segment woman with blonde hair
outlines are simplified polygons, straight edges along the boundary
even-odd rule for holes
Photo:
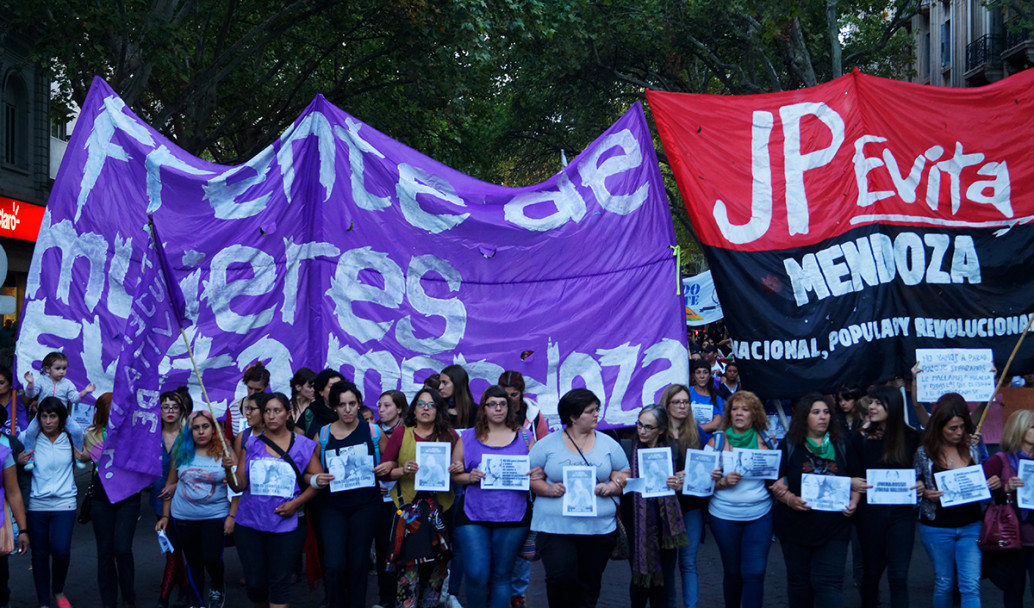
[[[760,607],[763,602],[764,577],[772,535],[772,499],[762,479],[743,479],[740,473],[732,470],[724,474],[721,469],[715,469],[711,475],[717,482],[708,507],[710,526],[721,556],[724,570],[723,589],[726,607]],[[725,441],[718,441],[718,436],[709,440],[708,447],[725,451],[736,449],[773,449],[767,439],[768,420],[762,402],[753,392],[740,390],[731,395],[727,404],[723,427]]]
[[[700,449],[711,438],[694,419],[689,388],[685,385],[675,384],[667,387],[662,393],[660,405],[667,414],[668,422],[668,441],[674,452],[676,476],[680,484],[686,473],[686,450],[691,449]],[[704,515],[709,499],[705,497],[689,496],[678,493],[678,499],[689,544],[678,550],[679,567],[682,580],[682,594],[685,608],[697,608],[699,581],[696,562],[703,528]]]
[[[1001,505],[1010,494],[1020,522],[1021,549],[1017,551],[987,552],[983,558],[989,562],[983,571],[988,573],[991,581],[1003,591],[1003,605],[1007,608],[1022,607],[1027,578],[1031,578],[1031,591],[1034,596],[1034,519],[1030,509],[1021,509],[1017,506],[1015,493],[1018,488],[1025,486],[1024,480],[1018,476],[1021,461],[1034,459],[1034,411],[1021,409],[1014,412],[1004,423],[1000,445],[1002,450],[983,463],[985,476],[989,478],[996,476],[1002,480],[1002,487],[992,492],[992,500]]]

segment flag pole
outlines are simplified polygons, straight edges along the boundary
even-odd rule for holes
[[[179,328],[196,377],[202,392],[203,399],[212,418],[213,424],[216,426],[215,433],[219,438],[226,455],[230,455],[231,449],[222,430],[217,424],[215,415],[198,367],[195,360],[187,337],[182,327]]]
[[[1034,322],[1034,313],[1032,313],[1024,330],[1018,340],[999,378],[994,391],[985,407],[975,431],[976,435],[980,433],[991,404],[994,400],[1008,375],[1008,370],[1024,339]]]
[[[173,306],[177,319],[181,335],[193,368],[195,376],[201,389],[204,402],[212,419],[215,433],[219,438],[225,454],[229,456],[231,449],[223,432],[216,421],[216,417],[187,337],[181,323],[185,314]],[[174,283],[170,274],[171,270],[166,267],[167,263],[163,248],[155,227],[151,213],[147,213],[148,223],[155,248],[159,255],[159,264],[161,272],[166,282],[171,300],[177,300],[172,294],[174,290],[178,290],[178,285]]]

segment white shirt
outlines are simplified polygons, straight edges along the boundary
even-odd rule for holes
[[[37,444],[33,456],[34,467],[32,471],[32,482],[28,509],[34,511],[64,511],[76,509],[77,488],[74,481],[72,448],[67,432],[62,432],[52,441],[41,432],[37,439]]]

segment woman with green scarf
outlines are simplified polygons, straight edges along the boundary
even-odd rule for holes
[[[652,608],[666,608],[676,592],[676,566],[678,559],[678,549],[689,544],[679,502],[676,495],[645,498],[638,491],[623,495],[621,502],[621,515],[629,537],[631,570],[630,598],[632,608],[645,608],[648,602]],[[637,436],[632,443],[630,458],[633,478],[644,477],[638,466],[638,451],[642,449],[671,447],[668,438],[668,414],[661,405],[649,405],[641,410],[636,425]],[[681,489],[676,476],[669,476],[666,484],[673,490]]]
[[[775,532],[780,541],[786,566],[788,605],[803,608],[814,606],[835,608],[843,605],[843,577],[850,531],[850,519],[858,505],[860,494],[852,489],[847,507],[839,512],[814,510],[801,497],[802,478],[803,474],[849,477],[854,464],[848,462],[849,454],[841,426],[833,420],[831,406],[821,394],[813,393],[803,397],[795,408],[789,429],[781,445],[780,479],[772,485],[772,491],[778,500],[775,511]]]
[[[715,482],[715,490],[708,506],[709,522],[724,565],[723,589],[726,608],[761,608],[764,598],[764,580],[772,534],[771,498],[763,479],[744,479],[734,469],[723,476],[721,469],[715,469],[711,475]],[[763,404],[754,393],[740,389],[729,398],[723,421],[723,434],[717,433],[707,445],[713,449],[730,451],[735,448],[748,449],[773,449],[766,442],[768,423]]]

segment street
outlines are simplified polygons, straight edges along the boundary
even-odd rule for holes
[[[154,516],[147,505],[146,495],[134,542],[138,607],[149,607],[156,605],[164,558],[159,552],[154,530]],[[65,591],[73,606],[80,608],[100,607],[96,581],[96,550],[91,525],[77,525],[74,532],[71,567]],[[700,606],[705,607],[722,606],[722,567],[716,546],[708,533],[699,551],[698,570],[700,577]],[[916,534],[910,577],[912,584],[911,607],[926,608],[932,606],[933,577],[930,561]],[[598,606],[602,608],[620,608],[628,605],[629,563],[611,561],[604,575],[603,588]],[[28,556],[10,558],[12,598],[11,607],[28,608],[35,606],[30,561]],[[782,554],[776,541],[772,543],[766,576],[766,606],[779,607],[787,605],[785,574]],[[226,550],[227,607],[248,607],[241,581],[242,572],[236,549]],[[541,562],[534,562],[532,569],[532,585],[529,590],[528,607],[545,608],[547,603]],[[322,589],[309,593],[303,580],[294,585],[292,606],[299,608],[318,608],[322,600]],[[845,608],[861,606],[858,594],[851,579],[849,557],[844,589]],[[1001,606],[1001,593],[985,579],[982,583],[983,606]],[[376,604],[376,578],[371,572],[367,605]],[[881,591],[884,606],[889,606],[885,579]],[[1031,606],[1029,592],[1024,605]],[[84,487],[85,479],[80,479],[80,489]]]

